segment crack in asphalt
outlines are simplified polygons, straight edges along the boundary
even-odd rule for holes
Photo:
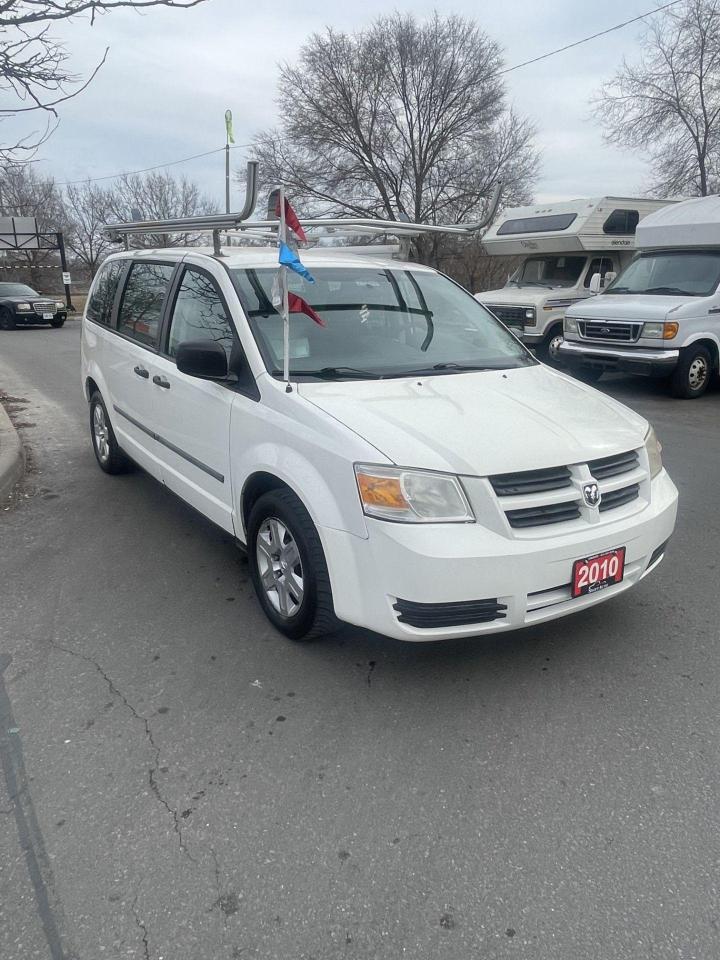
[[[197,862],[190,853],[183,839],[182,830],[177,810],[171,806],[161,792],[156,779],[156,775],[160,765],[160,750],[155,742],[149,721],[144,715],[140,714],[134,706],[120,690],[112,679],[94,659],[71,649],[50,638],[51,645],[69,655],[82,660],[92,665],[107,684],[111,694],[118,698],[135,719],[143,724],[146,738],[155,755],[154,764],[148,768],[148,780],[151,791],[158,801],[172,817],[174,831],[177,835],[180,849],[193,863]]]
[[[211,906],[210,910],[213,910],[216,905],[220,904],[223,894],[218,857],[214,848],[210,847],[210,851],[214,864],[214,873],[216,889],[218,895],[215,903]],[[227,927],[227,916],[221,908],[220,912],[222,917],[223,927],[226,931]]]
[[[138,893],[136,895],[131,908],[136,925],[141,932],[144,950],[144,954],[145,960],[150,960],[149,945],[149,937],[147,928],[144,922],[140,918],[137,911]]]

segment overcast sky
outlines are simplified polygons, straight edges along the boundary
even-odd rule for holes
[[[204,5],[188,11],[155,10],[143,15],[123,11],[100,18],[94,27],[80,20],[63,28],[60,35],[67,40],[74,70],[87,73],[109,45],[109,59],[89,90],[63,107],[60,128],[43,150],[41,169],[62,181],[101,176],[155,165],[224,145],[224,111],[229,106],[234,112],[236,143],[246,144],[255,132],[276,121],[277,61],[291,60],[308,34],[329,24],[348,31],[364,27],[374,17],[391,9],[387,2],[367,0],[357,5],[332,0],[255,0],[210,0]],[[640,23],[507,75],[508,93],[517,110],[535,121],[543,164],[535,195],[541,201],[610,194],[631,195],[643,189],[647,172],[641,156],[606,146],[590,113],[589,98],[625,56],[635,57]],[[475,17],[483,29],[502,45],[508,67],[650,10],[661,0],[606,0],[601,4],[564,0],[456,0],[452,3],[398,0],[394,8],[423,16],[435,10]],[[197,180],[220,203],[224,191],[224,160],[220,154],[172,168]],[[245,150],[237,149],[232,156],[235,167],[245,164]],[[236,207],[242,198],[234,187]]]

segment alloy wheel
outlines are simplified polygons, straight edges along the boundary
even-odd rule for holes
[[[299,611],[304,597],[304,584],[302,564],[297,544],[288,527],[277,518],[268,517],[262,523],[258,531],[256,541],[256,559],[262,587],[269,602],[280,616],[289,619]]]
[[[109,429],[104,411],[99,403],[95,405],[93,413],[93,431],[98,457],[102,463],[106,463],[110,455]]]

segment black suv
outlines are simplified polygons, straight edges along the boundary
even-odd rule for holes
[[[42,296],[25,284],[9,282],[0,282],[0,330],[11,330],[22,324],[40,324],[47,323],[56,328],[62,327],[67,317],[67,310],[63,302],[51,297]]]

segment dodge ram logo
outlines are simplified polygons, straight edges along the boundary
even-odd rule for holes
[[[593,481],[583,486],[583,497],[587,506],[592,507],[598,507],[601,501],[601,495],[598,484],[597,482]]]

